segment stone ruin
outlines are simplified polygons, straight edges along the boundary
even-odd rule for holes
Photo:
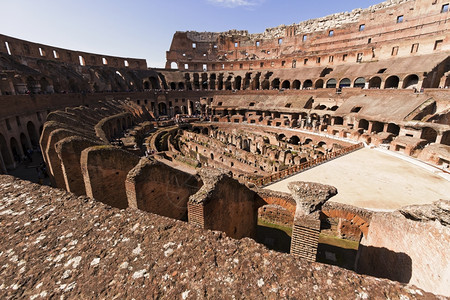
[[[4,231],[0,251],[0,294],[2,298],[178,298],[216,298],[225,296],[251,298],[351,298],[430,299],[450,296],[449,258],[449,198],[422,206],[408,206],[392,212],[379,212],[333,202],[336,188],[311,182],[292,182],[289,193],[272,192],[264,186],[360,149],[364,144],[390,150],[428,163],[446,174],[450,161],[449,84],[448,3],[444,1],[400,0],[293,24],[269,28],[263,33],[250,34],[245,29],[225,32],[175,32],[164,70],[148,68],[144,59],[109,56],[59,48],[0,35],[0,175],[0,222]],[[349,270],[316,262],[319,234],[327,230],[337,232],[339,236],[358,242],[357,258]],[[23,165],[22,159],[30,149],[41,150],[52,188],[23,181],[7,175]],[[259,219],[293,230],[288,254],[270,250],[257,242]]]

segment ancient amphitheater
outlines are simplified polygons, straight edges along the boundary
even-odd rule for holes
[[[164,69],[150,68],[143,59],[108,56],[58,48],[0,35],[0,223],[3,230],[0,246],[0,298],[5,299],[29,298],[92,299],[200,298],[301,299],[429,299],[450,297],[450,17],[448,0],[391,0],[371,7],[271,29],[257,35],[235,30],[224,32],[175,32]],[[42,156],[51,187],[14,177],[36,168],[41,184],[44,173],[27,158]]]

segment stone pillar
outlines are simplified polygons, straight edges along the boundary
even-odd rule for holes
[[[293,227],[291,243],[291,254],[309,261],[315,261],[317,252],[320,229],[320,225],[319,212],[322,206],[328,199],[337,194],[336,188],[332,186],[309,182],[290,182],[288,187],[296,203],[296,210]]]

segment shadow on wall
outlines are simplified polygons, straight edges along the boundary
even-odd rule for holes
[[[380,278],[384,278],[408,284],[412,276],[412,261],[409,255],[401,252],[399,253],[392,251],[386,248],[382,248],[370,246],[365,246],[360,244],[358,256],[359,256],[357,263],[357,273],[367,275],[374,276]]]

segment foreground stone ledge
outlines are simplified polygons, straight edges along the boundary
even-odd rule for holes
[[[161,297],[169,299],[218,298],[254,298],[347,299],[435,299],[436,297],[414,287],[368,276],[362,276],[337,267],[308,262],[288,255],[270,251],[250,239],[233,240],[222,233],[203,230],[183,222],[135,210],[122,210],[111,207],[83,196],[79,197],[64,191],[19,180],[9,176],[0,176],[0,225],[2,229],[0,248],[0,299],[30,298],[81,299],[95,298],[106,299],[145,299]]]

